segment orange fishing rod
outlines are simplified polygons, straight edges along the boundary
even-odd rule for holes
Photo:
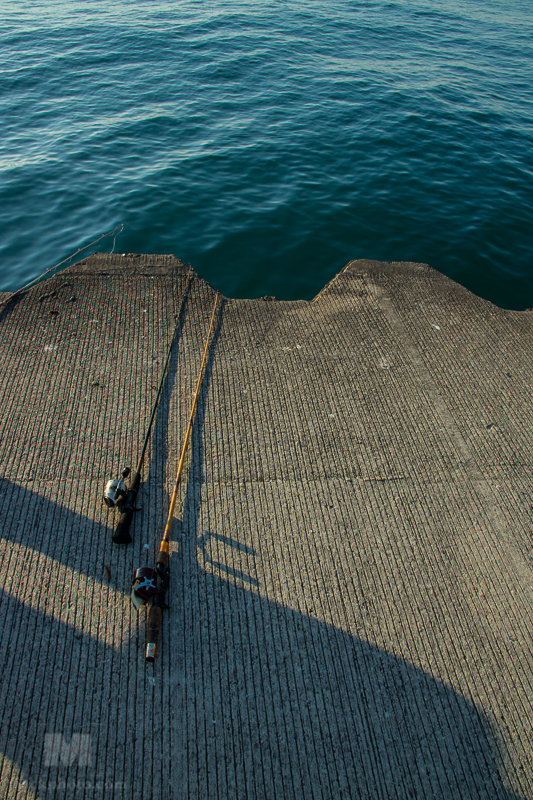
[[[170,535],[179,488],[181,483],[186,454],[188,447],[194,422],[197,403],[204,376],[206,362],[211,342],[218,305],[218,294],[214,305],[192,405],[178,466],[177,473],[164,532],[156,562],[156,569],[146,568],[139,568],[135,574],[131,598],[134,605],[137,609],[151,601],[151,606],[147,623],[147,639],[145,660],[150,662],[155,660],[156,651],[161,621],[161,612],[163,608],[168,608],[166,601],[166,593],[168,589],[170,574],[168,562],[169,558],[169,551]]]

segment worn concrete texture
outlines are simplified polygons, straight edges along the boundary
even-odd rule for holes
[[[196,275],[186,302],[147,456],[130,546],[112,544],[117,515],[101,502],[105,482],[138,459],[187,278],[187,267],[171,256],[95,255],[60,273],[4,307],[0,312],[1,731],[1,798],[273,798],[506,798],[533,798],[532,525],[531,471],[533,444],[532,356],[533,313],[499,310],[428,267],[409,263],[352,262],[311,302],[221,299],[172,534],[170,609],[164,612],[157,661],[144,663],[146,608],[136,613],[128,598],[136,567],[155,564],[216,291]]]

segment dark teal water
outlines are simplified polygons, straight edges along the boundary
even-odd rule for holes
[[[118,223],[125,223],[115,247],[118,252],[175,253],[229,297],[274,295],[280,299],[311,298],[352,258],[424,261],[499,305],[516,308],[533,307],[533,3],[529,0],[402,0],[393,1],[237,0],[166,2],[161,0],[0,2],[0,289],[14,289]],[[110,239],[97,249],[111,249]]]

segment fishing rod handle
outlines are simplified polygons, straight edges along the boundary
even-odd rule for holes
[[[119,518],[119,521],[112,539],[114,543],[123,544],[131,543],[132,539],[129,531],[135,510],[136,500],[140,485],[141,477],[140,472],[136,472],[129,488],[124,506]]]
[[[156,563],[156,568],[159,572],[164,571],[168,567],[169,549],[169,545],[168,541],[163,540],[160,546],[160,550],[157,556]]]
[[[149,614],[147,622],[147,639],[145,660],[152,663],[155,659],[160,627],[161,621],[161,607],[157,605],[152,605]]]

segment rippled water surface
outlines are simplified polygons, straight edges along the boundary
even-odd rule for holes
[[[115,242],[118,252],[175,253],[229,297],[274,295],[280,299],[312,298],[349,259],[423,260],[499,305],[517,308],[533,306],[533,6],[530,0],[401,0],[386,2],[292,0],[165,1],[0,2],[0,289],[14,289],[122,221],[125,229]],[[112,249],[110,238],[97,249]]]

